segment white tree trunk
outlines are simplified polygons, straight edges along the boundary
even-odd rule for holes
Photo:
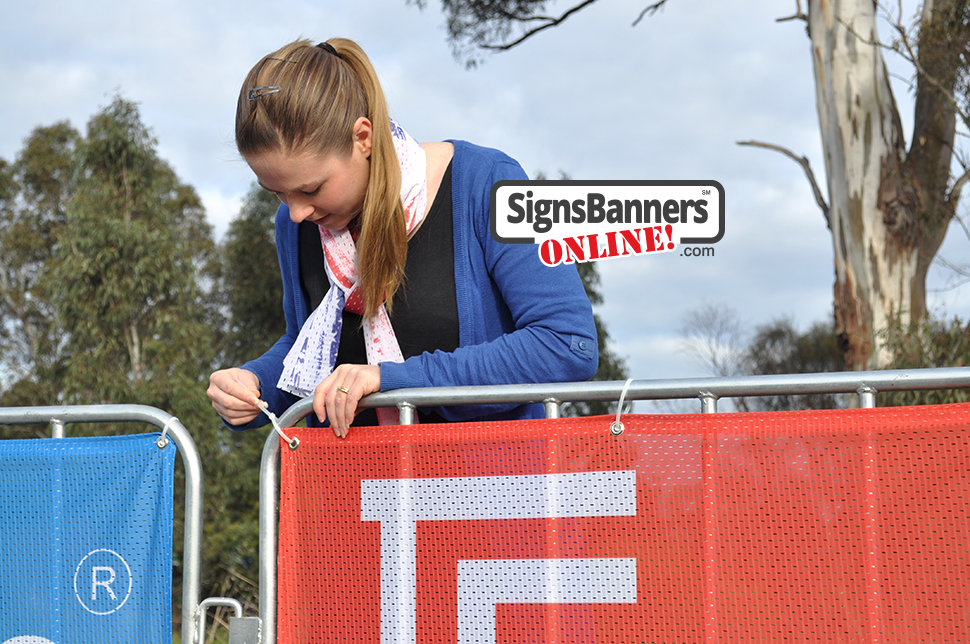
[[[141,383],[144,378],[144,371],[142,361],[142,351],[137,321],[130,321],[126,330],[126,342],[130,360],[131,374],[131,380],[136,383]]]
[[[879,338],[893,314],[907,324],[912,308],[913,286],[917,271],[918,246],[909,199],[900,199],[901,167],[905,155],[899,118],[878,41],[873,0],[810,0],[808,21],[814,65],[817,101],[829,196],[829,226],[833,237],[835,277],[834,296],[836,328],[849,369],[881,368],[889,362],[890,356]]]

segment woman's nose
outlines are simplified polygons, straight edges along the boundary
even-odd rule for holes
[[[300,223],[309,217],[313,213],[314,209],[311,203],[307,200],[291,198],[288,201],[289,213],[291,220],[295,223]]]

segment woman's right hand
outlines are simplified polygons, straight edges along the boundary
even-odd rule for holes
[[[253,420],[263,411],[258,404],[260,393],[260,383],[255,374],[247,370],[236,368],[231,368],[213,372],[210,377],[210,384],[207,393],[217,414],[231,425],[238,425],[245,424]]]

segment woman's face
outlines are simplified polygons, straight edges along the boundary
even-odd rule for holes
[[[289,153],[274,151],[247,156],[246,161],[254,172],[261,186],[277,195],[280,200],[288,206],[291,220],[297,223],[307,220],[334,231],[346,228],[361,211],[369,177],[371,142],[370,122],[364,117],[355,123],[353,147],[347,156],[331,155],[323,157],[308,151]]]

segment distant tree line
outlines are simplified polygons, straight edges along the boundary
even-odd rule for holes
[[[833,331],[835,320],[817,321],[802,332],[791,318],[780,318],[758,326],[752,331],[740,320],[736,311],[725,305],[706,303],[685,314],[681,331],[681,344],[685,353],[716,376],[767,375],[838,372],[846,370],[846,364],[836,336]],[[898,369],[961,367],[970,365],[970,324],[958,317],[946,318],[931,316],[919,324],[894,318],[880,339],[892,356],[887,368]],[[811,394],[807,395],[771,396],[731,399],[737,411],[779,411],[846,408],[856,406],[856,396],[849,394]],[[964,389],[880,393],[877,399],[878,406],[892,406],[965,402],[970,400],[970,392]]]

